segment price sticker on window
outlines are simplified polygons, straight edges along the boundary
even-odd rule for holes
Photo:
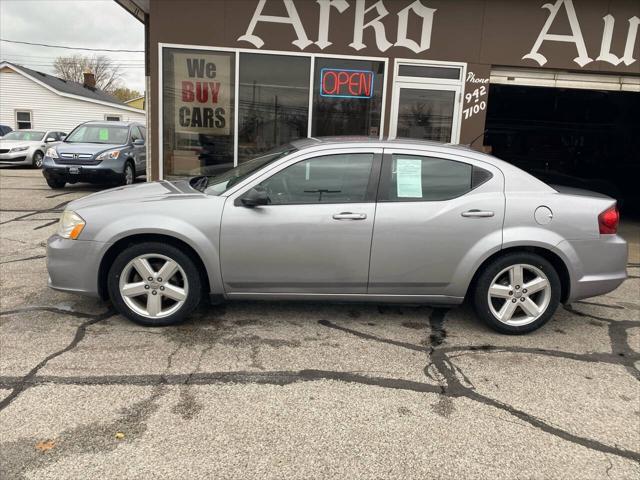
[[[422,161],[419,159],[396,159],[396,173],[397,195],[398,198],[422,198]]]
[[[100,129],[99,132],[99,139],[102,141],[108,141],[109,139],[109,130],[107,129]]]

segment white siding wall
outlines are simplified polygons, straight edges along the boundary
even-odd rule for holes
[[[32,110],[32,128],[43,130],[50,129],[64,131],[68,133],[79,124],[91,120],[104,120],[106,115],[120,115],[123,121],[138,121],[145,124],[145,114],[130,111],[109,106],[61,96],[34,82],[20,74],[3,69],[0,73],[0,124],[8,125],[15,130],[17,127],[15,117],[15,110]]]

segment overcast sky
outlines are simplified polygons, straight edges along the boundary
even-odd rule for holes
[[[112,0],[0,0],[0,38],[4,39],[77,47],[137,50],[144,50],[144,25]],[[23,45],[0,42],[0,61],[5,60],[47,73],[53,73],[52,65],[55,57],[73,54],[105,54],[121,65],[124,73],[123,85],[143,92],[144,88],[144,53],[123,53],[93,52]]]

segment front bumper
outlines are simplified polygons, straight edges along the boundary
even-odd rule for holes
[[[101,183],[116,182],[122,179],[124,169],[122,165],[104,161],[97,165],[67,164],[59,164],[49,157],[44,157],[42,171],[43,174],[46,179],[58,179],[63,180],[68,183],[84,182],[95,183]]]
[[[28,150],[24,151],[20,151],[16,152],[4,153],[0,154],[0,164],[11,165],[20,165],[25,164],[30,165],[32,161],[31,154]]]
[[[49,274],[48,285],[53,289],[72,292],[99,298],[98,279],[99,266],[104,253],[111,244],[101,242],[66,239],[54,234],[47,240],[47,269]]]

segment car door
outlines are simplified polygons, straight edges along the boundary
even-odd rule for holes
[[[493,166],[466,156],[407,149],[385,149],[372,244],[369,286],[367,292],[371,294],[463,296],[469,279],[483,258],[501,248],[504,211],[503,175],[500,170]]]
[[[220,250],[222,276],[226,293],[231,296],[251,293],[286,294],[366,294],[370,251],[375,209],[375,199],[382,149],[335,149],[301,156],[275,168],[227,199],[222,216]],[[266,189],[271,204],[249,208],[242,205],[241,198],[254,186]]]
[[[132,155],[134,159],[136,172],[140,173],[144,171],[146,167],[146,150],[144,145],[136,145],[135,141],[140,139],[144,139],[139,129],[135,124],[131,128],[130,140],[132,144]]]

